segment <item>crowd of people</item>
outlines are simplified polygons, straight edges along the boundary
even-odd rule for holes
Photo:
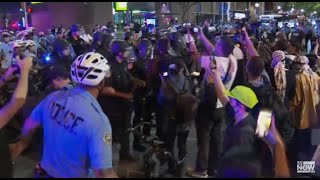
[[[315,153],[316,145],[311,143],[311,133],[319,124],[319,82],[320,78],[319,63],[319,42],[316,33],[304,30],[308,27],[304,22],[288,30],[286,23],[282,29],[272,25],[269,31],[256,24],[238,22],[231,25],[212,28],[208,22],[197,26],[187,23],[179,25],[173,24],[171,28],[163,30],[147,25],[138,31],[127,27],[122,38],[115,38],[115,29],[112,23],[101,27],[97,25],[92,35],[88,34],[81,25],[75,24],[66,30],[60,26],[49,29],[47,35],[43,32],[39,32],[37,37],[35,27],[21,32],[2,31],[0,45],[1,75],[0,82],[1,91],[0,104],[0,177],[12,177],[13,173],[12,161],[22,153],[33,147],[41,149],[42,157],[35,171],[35,177],[46,178],[63,178],[88,177],[89,170],[93,170],[95,177],[118,177],[113,167],[112,145],[120,143],[119,162],[138,161],[131,153],[128,129],[142,122],[156,122],[156,133],[165,149],[173,154],[176,142],[178,151],[176,161],[168,160],[168,173],[179,177],[183,176],[178,168],[188,157],[187,141],[191,128],[196,127],[197,143],[197,156],[195,166],[186,170],[186,175],[192,177],[300,177],[296,173],[297,161],[310,161]],[[133,150],[145,153],[146,147],[141,141],[141,136],[134,136]],[[140,131],[147,137],[151,132],[151,126],[146,126]],[[266,123],[260,123],[263,112],[269,112]],[[306,44],[310,41],[312,50],[308,52]]]

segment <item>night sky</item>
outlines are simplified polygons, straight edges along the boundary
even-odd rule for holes
[[[19,11],[20,7],[20,2],[0,2],[0,13],[6,13],[14,11]]]

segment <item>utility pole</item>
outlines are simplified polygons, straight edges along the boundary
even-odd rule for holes
[[[213,22],[216,23],[216,2],[213,2]]]
[[[24,12],[25,20],[26,29],[27,29],[29,24],[28,25],[28,20],[27,7],[26,2],[21,2],[21,6]]]
[[[221,4],[221,21],[223,24],[224,18],[224,2],[220,2]]]

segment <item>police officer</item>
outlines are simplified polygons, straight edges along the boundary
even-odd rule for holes
[[[134,35],[132,31],[128,31],[130,32],[125,32],[124,39],[128,44],[129,46],[133,46],[134,44]]]
[[[88,47],[85,43],[85,41],[81,38],[80,37],[80,32],[81,26],[79,24],[75,24],[71,26],[70,31],[70,37],[67,39],[68,41],[72,46],[75,52],[76,56],[78,56],[88,51]]]
[[[138,123],[143,121],[146,122],[150,122],[155,100],[152,95],[151,89],[148,82],[148,65],[151,60],[152,53],[153,49],[151,41],[147,39],[141,39],[137,46],[137,50],[138,56],[137,60],[134,64],[131,72],[134,77],[145,82],[146,85],[136,88],[134,92],[134,109],[135,115],[133,121],[133,126],[137,125]],[[135,136],[133,144],[133,148],[138,151],[144,151],[145,149],[141,144],[139,137]],[[144,126],[143,129],[143,135],[150,135],[150,127]]]
[[[7,69],[12,64],[13,52],[14,50],[12,44],[10,42],[10,36],[9,32],[5,32],[7,31],[3,32],[2,33],[2,38],[3,42],[0,43],[0,54],[1,70],[3,71]]]
[[[72,53],[70,45],[66,40],[61,39],[57,39],[55,42],[54,46],[53,53],[50,54],[48,58],[45,57],[48,65],[53,65],[53,64],[57,65],[58,64],[63,66],[68,69],[69,69],[72,63]]]
[[[111,50],[113,54],[113,57],[109,59],[109,64],[110,62],[112,76],[107,80],[106,85],[108,87],[112,87],[115,91],[99,98],[99,101],[104,111],[110,119],[111,124],[113,129],[114,139],[115,142],[120,142],[121,147],[119,155],[121,161],[126,160],[134,160],[130,153],[129,149],[129,134],[124,132],[130,127],[131,116],[133,108],[132,104],[133,94],[133,82],[132,77],[128,69],[128,62],[125,60],[128,58],[129,54],[128,46],[126,42],[122,40],[114,40],[111,45]]]
[[[100,53],[102,55],[106,58],[108,59],[113,56],[112,55],[109,47],[112,40],[114,39],[112,35],[108,34],[98,31],[99,32],[95,32],[93,36],[93,41],[90,47],[89,51]]]
[[[50,44],[48,39],[44,36],[44,32],[39,32],[39,42],[40,46],[42,46],[45,50],[50,52],[52,51],[52,47],[51,47],[52,45]]]
[[[75,60],[71,70],[71,74],[72,80],[78,84],[77,87],[68,90],[64,89],[51,94],[38,105],[26,121],[22,131],[22,141],[15,145],[14,155],[20,154],[27,146],[33,131],[42,124],[44,131],[44,151],[42,159],[36,170],[36,177],[47,178],[83,178],[88,177],[89,168],[93,169],[97,178],[110,178],[116,176],[112,169],[112,136],[111,127],[108,118],[103,112],[96,98],[103,90],[105,78],[110,76],[110,68],[107,63],[108,61],[100,54],[90,52],[80,56]]]

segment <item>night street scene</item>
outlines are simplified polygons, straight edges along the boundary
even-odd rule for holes
[[[320,2],[0,2],[0,178],[320,178]]]

